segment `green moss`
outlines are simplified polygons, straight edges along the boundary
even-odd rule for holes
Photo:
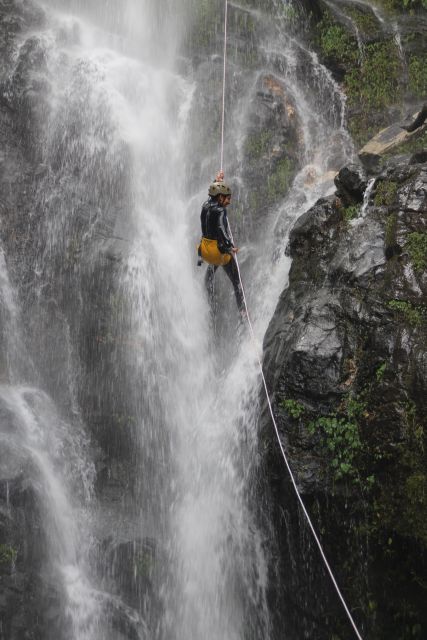
[[[412,55],[410,59],[408,67],[409,79],[409,88],[415,96],[422,98],[427,95],[427,55],[421,56]]]
[[[411,304],[410,302],[401,300],[392,300],[388,302],[388,306],[391,310],[395,311],[401,315],[405,320],[409,324],[414,327],[420,327],[423,323],[423,310],[421,307],[417,307]]]
[[[221,27],[223,17],[218,4],[210,0],[192,0],[191,5],[191,14],[193,17],[193,23],[190,36],[192,46],[196,49],[202,49],[212,44],[215,40],[216,34]]]
[[[330,13],[326,12],[317,26],[321,51],[325,57],[335,59],[344,64],[350,64],[356,62],[358,55],[358,47],[356,39],[350,36],[341,25],[334,23]]]
[[[407,12],[412,13],[416,10],[424,8],[427,9],[427,0],[379,0],[380,4],[388,11],[392,13],[398,12],[400,13]]]
[[[154,559],[152,553],[148,550],[142,552],[136,556],[135,561],[135,568],[138,575],[143,578],[147,578],[151,575],[153,568],[154,563]]]
[[[302,13],[301,8],[296,5],[292,5],[284,4],[277,7],[278,16],[287,22],[294,23],[298,22],[302,18]]]
[[[272,132],[269,130],[262,130],[248,136],[245,143],[245,150],[244,148],[245,156],[248,158],[249,162],[258,160],[266,153],[267,153],[271,145],[272,139]]]
[[[363,113],[351,116],[348,123],[348,128],[353,139],[357,145],[362,146],[378,132],[378,124],[372,124],[368,112]]]
[[[399,84],[400,72],[400,62],[397,48],[393,39],[385,42],[377,42],[366,45],[365,54],[360,66],[353,67],[345,77],[345,87],[351,106],[359,105],[366,109],[382,109],[396,102],[399,98],[401,93]]]
[[[264,201],[264,197],[262,192],[259,190],[255,191],[253,191],[249,193],[248,198],[248,205],[249,209],[253,211],[257,211],[262,205]]]
[[[6,565],[12,564],[16,561],[17,555],[17,550],[11,546],[6,544],[0,544],[0,567]]]
[[[273,173],[272,172],[267,179],[267,197],[269,204],[273,203],[285,195],[289,188],[294,171],[294,166],[292,162],[289,158],[284,158],[275,165]]]
[[[344,79],[344,87],[350,108],[348,127],[356,143],[362,145],[378,132],[379,127],[387,125],[386,108],[400,100],[401,96],[401,64],[397,47],[393,39],[385,41],[371,43],[364,46],[364,57],[349,66]],[[372,112],[375,112],[375,118],[372,118]]]
[[[393,246],[396,242],[397,222],[398,218],[396,213],[391,213],[387,218],[385,229],[385,246]]]
[[[358,28],[361,32],[367,35],[374,36],[378,34],[379,25],[378,21],[373,13],[369,11],[354,6],[346,8],[346,13],[351,17]]]
[[[398,146],[393,149],[393,151],[383,156],[384,160],[396,155],[414,153],[421,150],[425,149],[427,145],[427,130],[421,131],[423,132],[413,134],[410,139]]]
[[[375,374],[377,382],[381,382],[384,376],[385,370],[386,372],[387,365],[386,363],[382,363],[376,370]]]
[[[398,185],[392,181],[388,181],[384,180],[379,183],[377,187],[374,202],[376,206],[390,206],[394,203],[396,196]]]
[[[349,206],[342,209],[342,212],[344,221],[348,222],[358,217],[360,212],[360,205],[352,205],[354,206]]]
[[[424,271],[427,267],[427,232],[414,232],[409,234],[405,247],[411,259],[415,271],[420,272]]]

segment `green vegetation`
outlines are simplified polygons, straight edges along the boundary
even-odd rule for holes
[[[369,36],[374,36],[378,34],[379,25],[376,17],[371,11],[360,8],[356,6],[345,8],[346,12],[353,20],[361,32]]]
[[[0,567],[3,565],[13,564],[16,560],[18,554],[16,549],[9,545],[5,544],[0,544]]]
[[[280,404],[287,412],[291,417],[295,419],[299,419],[305,412],[305,407],[300,403],[292,399],[286,399]]]
[[[402,315],[407,323],[414,327],[420,327],[423,323],[423,315],[422,317],[423,309],[415,306],[410,303],[411,302],[399,300],[392,300],[388,302],[388,307],[392,310]]]
[[[356,39],[350,36],[342,26],[333,22],[332,18],[329,12],[325,12],[323,17],[318,26],[320,47],[325,57],[337,59],[341,64],[351,64],[356,62],[358,57],[358,48]]]
[[[215,40],[217,31],[221,28],[221,24],[223,17],[218,10],[216,3],[209,0],[191,0],[193,20],[193,24],[191,32],[191,43],[194,48],[202,49],[208,46]]]
[[[153,568],[154,561],[152,553],[148,550],[144,550],[136,556],[135,561],[135,568],[137,573],[140,577],[147,578],[151,575]]]
[[[320,432],[322,443],[331,456],[331,466],[336,480],[349,477],[355,480],[359,477],[355,463],[357,455],[362,452],[362,443],[360,438],[358,421],[365,411],[366,404],[357,398],[348,397],[336,414],[319,417],[309,423],[308,428],[310,433]],[[374,480],[370,478],[366,481],[370,483]]]
[[[415,271],[421,272],[427,269],[427,232],[412,232],[408,237],[404,248],[407,250],[413,265]]]
[[[343,219],[347,222],[348,222],[358,217],[360,212],[360,205],[352,205],[354,206],[350,206],[343,208],[342,212],[343,214]]]
[[[267,197],[269,204],[273,203],[281,197],[283,197],[289,189],[290,183],[294,173],[294,166],[291,159],[285,157],[275,164],[274,171],[267,177]]]
[[[336,22],[330,12],[326,11],[317,26],[319,47],[324,57],[330,60],[344,75],[343,83],[349,106],[349,130],[357,143],[362,144],[376,133],[381,126],[388,123],[385,109],[400,100],[402,92],[401,75],[401,62],[397,45],[393,38],[365,43],[361,54],[356,38],[342,25]],[[370,11],[356,7],[345,7],[345,12],[356,24],[359,30],[370,38],[378,34],[378,21]],[[375,120],[371,117],[375,111]]]
[[[377,368],[376,373],[375,372],[377,382],[381,382],[384,376],[387,366],[388,365],[384,362]]]
[[[397,222],[398,218],[396,213],[388,215],[385,228],[385,244],[387,247],[391,246],[396,243]]]
[[[398,186],[397,183],[390,181],[381,181],[378,185],[375,196],[374,200],[375,206],[390,206],[394,203],[396,196]]]
[[[415,96],[422,98],[427,95],[427,55],[421,56],[412,55],[410,59],[408,67],[409,77],[409,88]]]
[[[422,8],[427,9],[427,0],[379,0],[384,7],[384,8],[391,12],[408,12],[412,13],[414,10]]]
[[[392,513],[385,514],[387,519],[392,515],[394,525],[398,531],[422,540],[427,544],[427,483],[425,451],[425,432],[420,418],[417,414],[417,408],[412,399],[400,404],[405,423],[405,439],[399,448],[400,463],[402,470],[402,479],[400,486],[399,495],[392,499]],[[390,505],[385,505],[388,511]]]
[[[259,159],[268,152],[271,145],[272,139],[272,132],[269,130],[262,130],[248,136],[245,143],[245,154],[248,158],[249,162],[255,161]]]
[[[278,12],[279,17],[283,19],[287,22],[295,23],[301,19],[301,11],[299,7],[285,4],[279,5],[279,7],[275,8]]]
[[[393,40],[382,42],[376,42],[366,45],[364,58],[362,59],[361,64],[350,69],[345,78],[345,87],[351,106],[359,106],[366,110],[375,109],[382,109],[397,101],[400,95],[399,79],[400,75],[400,62],[396,45]]]
[[[393,151],[384,155],[384,160],[392,156],[403,154],[408,154],[425,149],[427,145],[427,130],[425,130],[420,133],[413,134],[410,139],[398,146],[393,149]]]

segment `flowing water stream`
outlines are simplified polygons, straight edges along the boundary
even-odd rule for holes
[[[151,637],[167,640],[228,640],[269,638],[273,630],[267,603],[270,550],[257,520],[257,427],[260,408],[260,381],[254,348],[227,297],[226,286],[219,276],[219,295],[226,313],[219,311],[218,328],[223,335],[214,334],[203,283],[195,263],[194,238],[198,236],[199,206],[206,195],[186,171],[194,151],[187,147],[194,114],[204,106],[196,103],[197,79],[178,65],[179,36],[189,8],[154,2],[98,3],[94,1],[68,3],[51,0],[46,6],[47,22],[38,33],[49,90],[41,154],[46,171],[35,194],[34,213],[43,212],[38,226],[28,335],[32,337],[30,374],[17,367],[26,351],[19,333],[19,306],[14,300],[3,254],[0,262],[3,305],[8,311],[10,385],[1,385],[0,397],[14,426],[14,435],[6,434],[7,445],[20,450],[28,462],[42,509],[53,580],[64,592],[63,638],[90,640]],[[300,169],[287,196],[271,208],[243,269],[249,308],[260,345],[280,294],[285,287],[290,263],[285,251],[291,224],[321,196],[333,192],[332,173],[354,155],[345,127],[345,100],[336,83],[314,55],[287,31],[286,22],[274,25],[258,10],[254,18],[263,22],[262,68],[248,71],[243,96],[228,111],[227,148],[240,149],[248,128],[248,114],[259,76],[269,73],[282,83],[297,106],[300,123]],[[101,413],[101,428],[107,412],[131,432],[127,491],[116,501],[95,500],[93,459],[100,456],[89,447],[81,404],[85,393],[85,318],[92,297],[97,297],[95,271],[105,246],[113,255],[115,289],[104,293],[115,315],[108,328],[100,322],[90,339],[98,350],[91,365],[95,371],[107,347],[119,374],[110,382],[108,398],[93,392],[90,400]],[[122,568],[109,561],[107,551],[131,543],[135,582],[140,570],[150,577],[151,606],[141,594],[132,602],[121,591]],[[235,155],[226,177],[245,189],[245,179]],[[216,150],[213,144],[197,162],[216,166]],[[152,546],[153,555],[141,556],[141,544]]]

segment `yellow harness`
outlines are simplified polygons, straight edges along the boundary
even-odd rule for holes
[[[210,264],[217,266],[224,266],[229,263],[231,259],[231,255],[227,253],[222,253],[219,251],[218,244],[217,240],[213,240],[209,239],[203,237],[199,246],[198,247],[199,254],[204,261]]]

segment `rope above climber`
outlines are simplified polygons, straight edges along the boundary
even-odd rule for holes
[[[242,290],[235,258],[238,249],[234,244],[230,231],[226,209],[231,202],[231,189],[224,181],[224,174],[222,170],[217,175],[215,180],[209,187],[209,199],[202,205],[201,219],[202,238],[198,250],[200,258],[208,264],[205,280],[209,298],[212,304],[214,289],[214,275],[219,266],[223,267],[233,286],[240,315],[245,315],[245,309]]]

